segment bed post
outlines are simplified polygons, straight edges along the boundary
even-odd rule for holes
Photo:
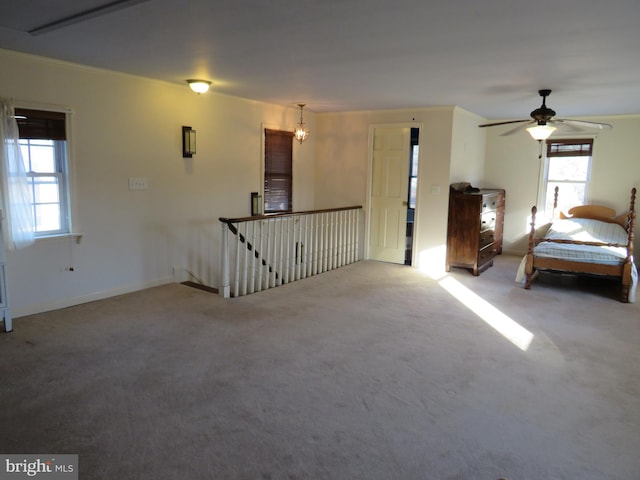
[[[627,231],[628,231],[628,247],[627,251],[628,253],[628,257],[632,257],[634,248],[633,241],[634,243],[634,234],[635,218],[636,216],[635,207],[636,194],[637,190],[634,186],[631,191],[631,195],[629,211]]]
[[[625,303],[629,302],[630,287],[632,282],[631,278],[632,264],[634,260],[633,256],[634,252],[634,233],[635,219],[636,215],[635,210],[636,189],[635,187],[631,189],[631,194],[627,226],[628,239],[627,248],[627,256],[623,267],[622,282],[621,301]]]
[[[535,234],[535,224],[537,209],[535,205],[531,209],[531,229],[529,233],[529,242],[527,254],[526,258],[525,269],[526,278],[525,289],[530,289],[531,285],[531,279],[533,272],[533,253]]]
[[[555,219],[556,217],[556,212],[558,204],[559,189],[559,185],[554,188],[554,201],[553,206],[552,219]]]

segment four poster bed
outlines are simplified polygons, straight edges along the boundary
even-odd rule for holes
[[[568,273],[598,275],[619,278],[621,283],[621,301],[634,303],[637,284],[637,271],[633,256],[636,188],[632,188],[629,211],[619,215],[613,210],[605,206],[591,205],[576,206],[568,210],[567,214],[560,212],[558,219],[554,219],[542,238],[536,238],[536,229],[535,224],[537,209],[534,205],[531,210],[532,217],[528,251],[521,264],[518,274],[517,280],[525,280],[525,288],[530,290],[532,277],[536,271],[541,270]],[[555,188],[554,211],[557,207],[558,187]]]

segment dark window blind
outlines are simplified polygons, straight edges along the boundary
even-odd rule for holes
[[[66,140],[66,130],[65,113],[59,112],[16,108],[15,111],[16,120],[18,125],[19,133],[21,139],[56,140]]]
[[[547,143],[547,157],[564,157],[587,156],[592,156],[593,139],[567,139],[565,140],[555,140]]]
[[[292,211],[292,150],[293,132],[265,129],[265,165],[264,188],[264,213],[287,212]]]

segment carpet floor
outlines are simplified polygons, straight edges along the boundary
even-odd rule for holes
[[[627,480],[640,478],[640,307],[617,302],[618,287],[608,282],[561,277],[538,278],[529,292],[513,281],[520,258],[502,256],[479,278],[459,268],[438,279],[406,266],[363,261],[295,283],[237,299],[228,299],[184,285],[172,284],[15,320],[13,333],[0,335],[0,453],[78,454],[80,479],[394,479]]]

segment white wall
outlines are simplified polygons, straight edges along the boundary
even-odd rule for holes
[[[459,108],[455,108],[452,136],[450,183],[468,182],[474,186],[484,188],[497,187],[485,179],[485,165],[486,133],[477,126],[484,119],[477,115]]]
[[[485,176],[498,187],[506,188],[504,247],[506,252],[522,254],[527,249],[526,228],[527,218],[533,205],[537,203],[538,185],[541,172],[541,162],[538,158],[539,151],[537,142],[533,141],[526,131],[507,136],[499,136],[505,131],[498,127],[487,129],[487,140]],[[628,210],[630,190],[633,186],[640,188],[640,115],[583,118],[583,120],[602,121],[613,125],[613,130],[598,131],[595,138],[591,181],[589,187],[589,202],[606,205],[620,212]],[[635,243],[635,257],[638,262],[640,242]],[[556,132],[555,138],[575,138],[576,135],[560,135]],[[636,209],[640,207],[640,199],[636,205]]]
[[[263,124],[291,130],[298,120],[299,110],[295,105],[284,107],[217,94],[214,90],[202,95],[192,93],[186,85],[177,85],[0,50],[0,95],[21,105],[69,107],[72,111],[71,138],[71,157],[73,177],[74,230],[84,234],[79,244],[68,238],[40,240],[23,250],[7,252],[9,300],[15,317],[172,281],[174,266],[180,277],[186,268],[211,287],[218,285],[221,228],[217,218],[250,215],[250,191],[260,191]],[[314,135],[303,144],[294,143],[294,209],[301,210],[314,209]],[[181,125],[191,125],[197,132],[197,153],[191,160],[181,157]],[[128,191],[128,177],[147,177],[149,189]],[[315,128],[315,114],[305,110],[305,120],[312,132]]]
[[[448,194],[453,162],[456,168],[456,175],[463,175],[467,170],[475,179],[481,177],[485,137],[468,128],[471,123],[477,127],[477,117],[461,109],[452,107],[318,114],[317,121],[316,185],[315,189],[317,209],[351,205],[362,205],[368,210],[367,188],[370,156],[369,146],[371,127],[377,125],[412,125],[421,127],[418,193],[415,228],[416,266],[424,267],[425,263],[438,262],[444,266],[444,248],[446,241]]]

